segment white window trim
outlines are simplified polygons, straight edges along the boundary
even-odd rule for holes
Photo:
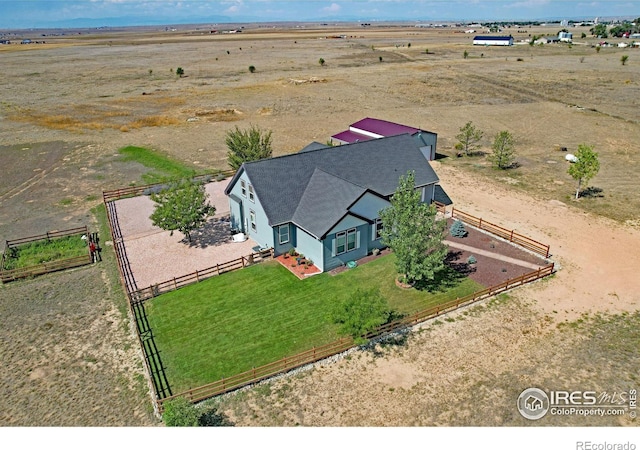
[[[346,253],[346,231],[342,231],[344,232],[340,232],[336,233],[335,242],[335,256],[340,255],[344,253]],[[338,243],[338,239],[342,237],[343,235],[344,237],[344,248],[345,250],[341,252],[338,249],[339,245]]]
[[[257,223],[255,211],[251,210],[249,210],[249,217],[250,227],[253,232],[257,232]]]
[[[249,183],[248,186],[249,196],[249,200],[255,203],[255,195],[252,184]]]
[[[280,225],[278,228],[278,237],[279,243],[280,245],[288,243],[290,240],[290,228],[289,224],[283,224],[285,225]],[[286,227],[287,229],[287,234],[286,232],[287,239],[283,241],[281,231],[282,227]]]
[[[356,228],[351,228],[351,229],[336,233],[335,238],[335,256],[347,253],[359,249],[359,234]],[[345,250],[339,253],[338,246],[338,240],[340,236],[344,236],[345,241],[344,242],[344,246]],[[349,250],[349,236],[354,234],[354,247]]]
[[[357,249],[358,247],[358,237],[357,230],[355,228],[347,230],[347,252],[353,251]],[[353,237],[353,248],[349,249],[349,239],[352,235]]]
[[[382,219],[378,218],[377,218],[374,223],[373,226],[373,241],[381,239],[381,236],[378,230],[378,224],[382,225]],[[382,228],[381,226],[380,229]]]
[[[241,192],[242,197],[246,198],[247,197],[246,186],[246,181],[244,180],[240,180]]]

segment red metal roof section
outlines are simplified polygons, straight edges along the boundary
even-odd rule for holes
[[[353,132],[349,130],[344,131],[332,136],[334,139],[349,143],[361,142],[366,141],[373,139],[373,137],[362,134]]]
[[[394,136],[407,133],[412,135],[420,131],[420,129],[399,124],[379,119],[371,118],[365,118],[351,125],[350,127],[359,129],[381,135],[385,137]]]

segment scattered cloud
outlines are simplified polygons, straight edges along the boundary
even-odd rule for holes
[[[341,6],[336,3],[332,3],[331,5],[323,8],[322,7],[322,11],[326,13],[337,13],[341,11]]]

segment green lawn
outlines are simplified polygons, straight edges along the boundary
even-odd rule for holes
[[[82,240],[80,235],[74,235],[54,239],[37,241],[21,245],[13,249],[13,253],[6,255],[3,269],[8,270],[33,266],[38,264],[86,255],[88,254],[88,249],[86,241]]]
[[[440,281],[440,288],[430,292],[426,290],[402,290],[394,285],[394,256],[390,254],[336,276],[322,274],[303,280],[298,279],[275,261],[270,261],[204,281],[160,296],[146,303],[148,317],[174,393],[215,381],[338,339],[337,325],[331,322],[329,315],[334,305],[346,298],[358,287],[378,286],[392,309],[400,313],[409,314],[474,292],[483,288],[472,280],[449,274],[448,281]]]
[[[142,177],[145,182],[150,184],[164,182],[170,180],[188,178],[197,174],[195,169],[152,150],[142,147],[130,146],[119,149],[119,153],[125,156],[124,161],[134,161],[139,163],[152,170],[151,172],[145,173]]]

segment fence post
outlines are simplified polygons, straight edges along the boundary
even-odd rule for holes
[[[219,266],[219,264],[216,264],[216,271],[217,275],[220,275]]]
[[[177,286],[176,279],[174,276],[173,280],[174,290],[177,290]]]
[[[479,226],[478,226],[481,230],[482,228],[482,218],[480,218],[479,221]]]
[[[201,281],[199,279],[199,275],[198,270],[195,271],[196,277],[197,282]]]
[[[510,242],[513,242],[513,238],[514,230],[511,230],[510,238]]]
[[[244,256],[241,256],[242,267],[244,268],[245,266],[245,260]]]

